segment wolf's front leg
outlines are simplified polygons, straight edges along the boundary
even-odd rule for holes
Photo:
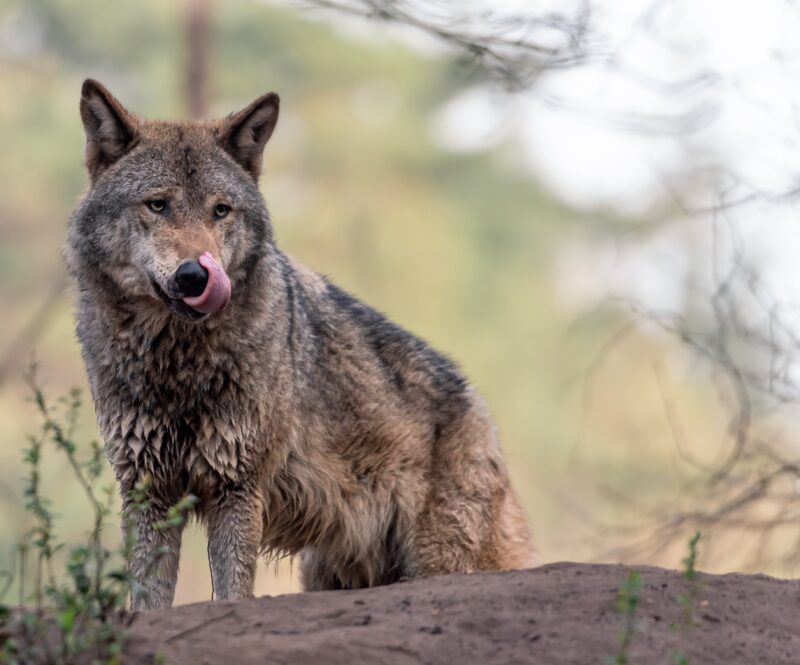
[[[256,490],[238,488],[233,490],[228,489],[222,497],[207,509],[208,549],[214,599],[236,599],[252,597],[255,578],[256,565],[261,542],[263,526],[263,509],[260,495]]]
[[[143,610],[170,607],[173,603],[179,563],[182,535],[182,526],[173,526],[167,529],[158,529],[157,524],[167,518],[167,510],[152,506],[140,512],[133,510],[130,502],[126,500],[123,506],[123,515],[134,515],[132,525],[134,529],[129,564],[131,573],[138,584],[131,592],[131,610]],[[126,539],[129,535],[124,533]]]

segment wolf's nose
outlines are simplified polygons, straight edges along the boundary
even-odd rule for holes
[[[183,297],[195,297],[201,295],[204,291],[208,281],[208,274],[201,264],[197,260],[185,262],[179,266],[175,273],[175,279],[178,287]]]

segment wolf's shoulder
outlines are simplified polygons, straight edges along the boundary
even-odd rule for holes
[[[330,278],[319,274],[284,254],[282,260],[292,301],[305,309],[305,319],[314,329],[315,337],[328,339],[334,345],[345,339],[353,340],[376,358],[383,367],[397,377],[415,374],[421,379],[426,379],[449,393],[462,393],[469,386],[457,364],[423,339],[392,320],[385,314],[334,283]]]
[[[342,320],[357,327],[366,343],[384,366],[392,370],[396,376],[416,374],[421,379],[423,375],[435,385],[449,393],[461,393],[468,387],[467,382],[460,369],[455,362],[432,346],[425,340],[393,321],[383,313],[326,279],[326,297],[330,305]]]

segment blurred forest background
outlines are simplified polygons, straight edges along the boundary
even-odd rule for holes
[[[352,3],[348,12],[253,0],[113,3],[90,0],[0,0],[0,309],[4,323],[0,328],[0,569],[15,567],[14,544],[29,524],[23,507],[21,449],[38,424],[22,375],[34,349],[45,391],[53,397],[76,385],[86,389],[60,253],[67,218],[87,183],[82,163],[83,133],[78,113],[79,84],[88,76],[102,80],[129,109],[147,117],[223,116],[271,89],[282,95],[282,116],[266,152],[266,171],[261,183],[282,248],[426,339],[461,364],[494,412],[514,480],[532,525],[540,560],[623,560],[677,567],[687,538],[698,528],[707,536],[700,567],[710,571],[753,570],[793,576],[798,548],[798,470],[790,417],[792,366],[784,347],[794,347],[793,328],[756,297],[758,283],[741,259],[748,241],[718,229],[731,195],[742,206],[765,201],[732,185],[708,157],[687,160],[692,136],[708,127],[707,106],[693,103],[687,113],[610,115],[585,104],[586,120],[618,132],[621,151],[632,134],[654,136],[671,151],[661,195],[616,203],[558,183],[553,170],[532,168],[558,151],[577,174],[590,143],[548,140],[547,118],[530,130],[530,95],[556,116],[575,111],[552,94],[543,73],[591,65],[592,53],[576,47],[573,59],[543,64],[542,71],[514,79],[514,53],[486,63],[485,52],[446,37],[393,28],[391,11],[381,23],[358,17],[376,3]],[[43,485],[60,516],[59,533],[67,542],[81,538],[90,519],[83,497],[56,450],[44,462]],[[192,526],[186,535],[177,595],[182,604],[211,597],[204,534]],[[259,569],[257,594],[299,589],[290,561]],[[693,77],[659,93],[684,98],[690,85],[708,87],[720,79]],[[87,442],[97,435],[88,393],[80,433]],[[721,234],[735,261],[718,268],[715,241]],[[531,160],[530,144],[509,126],[535,133],[542,151]],[[791,205],[791,197],[773,189],[765,194],[768,204]],[[613,175],[595,160],[592,178],[601,181]]]

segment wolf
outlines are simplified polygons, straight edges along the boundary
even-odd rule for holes
[[[131,600],[133,610],[167,607],[173,603],[181,543],[181,529],[159,529],[170,507],[189,492],[197,497],[196,515],[206,528],[214,599],[251,597],[258,556],[299,555],[301,581],[306,590],[353,589],[435,574],[523,568],[534,563],[528,527],[510,481],[492,421],[484,403],[453,362],[325,278],[283,254],[276,244],[268,210],[258,187],[264,149],[279,119],[279,96],[270,92],[222,120],[195,122],[145,120],[128,111],[101,83],[86,79],[81,90],[80,113],[86,137],[85,159],[90,185],[70,219],[65,255],[76,293],[76,326],[106,452],[120,486],[124,514],[134,519],[137,536],[128,564],[142,591]],[[150,480],[146,508],[134,511],[130,492],[144,477]],[[166,552],[155,570],[148,564],[155,547]]]

